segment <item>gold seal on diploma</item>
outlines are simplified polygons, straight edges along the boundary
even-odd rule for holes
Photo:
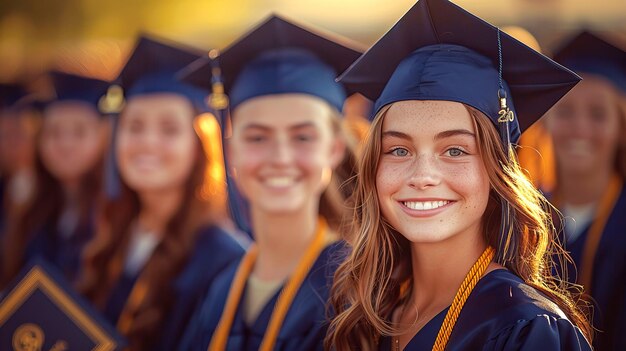
[[[13,335],[13,345],[14,351],[40,351],[43,345],[44,341],[44,334],[41,328],[37,324],[26,323],[17,328]]]

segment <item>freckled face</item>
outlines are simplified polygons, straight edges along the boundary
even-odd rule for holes
[[[461,103],[445,101],[401,101],[393,104],[387,112],[382,127],[382,147],[376,178],[377,194],[383,216],[396,230],[412,242],[439,242],[458,235],[480,235],[481,219],[488,203],[490,187],[487,172],[477,148],[474,124],[468,111]]]

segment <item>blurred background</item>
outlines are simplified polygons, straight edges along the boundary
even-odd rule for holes
[[[110,0],[106,1],[86,0],[2,0],[0,7],[0,82],[20,80],[33,81],[47,69],[54,68],[104,79],[113,79],[131,48],[137,33],[143,31],[186,43],[201,49],[222,48],[270,13],[276,12],[300,22],[336,32],[369,46],[388,29],[414,4],[415,0],[172,0]],[[590,28],[607,35],[626,39],[626,0],[454,0],[457,4],[498,26],[518,26],[524,28],[536,38],[544,51],[548,53],[556,41],[580,28]]]

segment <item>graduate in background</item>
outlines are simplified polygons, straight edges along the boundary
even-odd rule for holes
[[[231,265],[216,280],[205,299],[199,315],[191,323],[180,350],[321,350],[327,324],[326,303],[334,269],[342,257],[342,219],[348,208],[344,200],[352,189],[348,181],[354,173],[353,145],[342,129],[340,112],[346,96],[345,89],[334,81],[335,76],[358,57],[358,51],[310,31],[276,16],[272,16],[226,49],[219,58],[226,90],[230,99],[232,134],[227,141],[227,157],[238,188],[249,204],[252,233],[255,242],[241,261]],[[207,63],[186,74],[186,80],[208,87],[211,83],[211,63]]]
[[[174,73],[200,56],[201,52],[178,44],[141,36],[118,78],[119,86],[112,86],[107,96],[119,101],[123,90],[125,102],[115,129],[113,146],[119,175],[120,188],[111,187],[108,191],[111,198],[103,207],[102,221],[98,223],[97,235],[85,254],[85,273],[79,289],[96,304],[127,339],[131,350],[173,350],[197,300],[212,283],[215,275],[229,263],[243,254],[243,248],[219,226],[225,219],[224,203],[225,199],[222,180],[211,178],[206,168],[219,160],[209,159],[202,142],[217,142],[201,138],[197,122],[208,111],[204,99],[207,93],[175,80]]]
[[[546,200],[524,175],[517,162],[513,147],[521,133],[579,81],[579,77],[447,0],[420,0],[399,22],[340,77],[340,82],[374,100],[376,115],[360,164],[355,202],[358,206],[354,216],[358,231],[352,254],[338,270],[332,296],[332,307],[338,312],[329,329],[328,349],[345,350],[589,350],[590,326],[559,278],[551,274],[551,254],[560,250]]]
[[[564,216],[565,249],[570,252],[576,266],[569,265],[569,278],[583,286],[585,293],[590,294],[594,301],[593,324],[598,330],[594,343],[596,350],[626,350],[626,344],[626,221],[626,191],[623,186],[626,174],[626,51],[585,30],[566,42],[555,55],[556,60],[581,75],[584,79],[554,107],[548,115],[546,126],[552,137],[556,160],[556,186],[551,195],[551,200]]]
[[[32,95],[28,93],[22,84],[0,84],[0,253],[2,249],[2,236],[14,222],[13,218],[18,217],[21,210],[23,210],[32,195],[34,186],[34,177],[35,139],[39,118],[39,113],[33,104]]]
[[[7,232],[2,254],[3,266],[3,282],[7,283],[31,257],[42,257],[56,266],[70,282],[76,281],[81,265],[81,254],[86,243],[93,237],[95,209],[100,193],[103,155],[105,139],[105,125],[97,109],[98,100],[105,94],[108,82],[59,72],[51,72],[51,79],[56,97],[45,104],[41,126],[37,140],[37,148],[35,162],[35,194],[12,228]]]

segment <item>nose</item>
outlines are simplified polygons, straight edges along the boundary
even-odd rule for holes
[[[280,166],[290,164],[293,160],[293,150],[286,138],[279,137],[275,141],[271,150],[271,161],[274,165],[278,165]]]
[[[571,136],[580,137],[588,137],[592,129],[592,126],[589,121],[590,119],[582,113],[578,111],[572,111],[571,117],[569,121],[569,125],[567,130]]]
[[[158,132],[146,128],[139,133],[137,133],[132,137],[135,139],[136,145],[141,147],[148,148],[153,148],[159,146],[160,138]]]
[[[436,156],[428,154],[420,154],[413,160],[409,174],[408,183],[409,186],[416,189],[425,189],[440,184],[441,180],[441,175],[437,163]]]

